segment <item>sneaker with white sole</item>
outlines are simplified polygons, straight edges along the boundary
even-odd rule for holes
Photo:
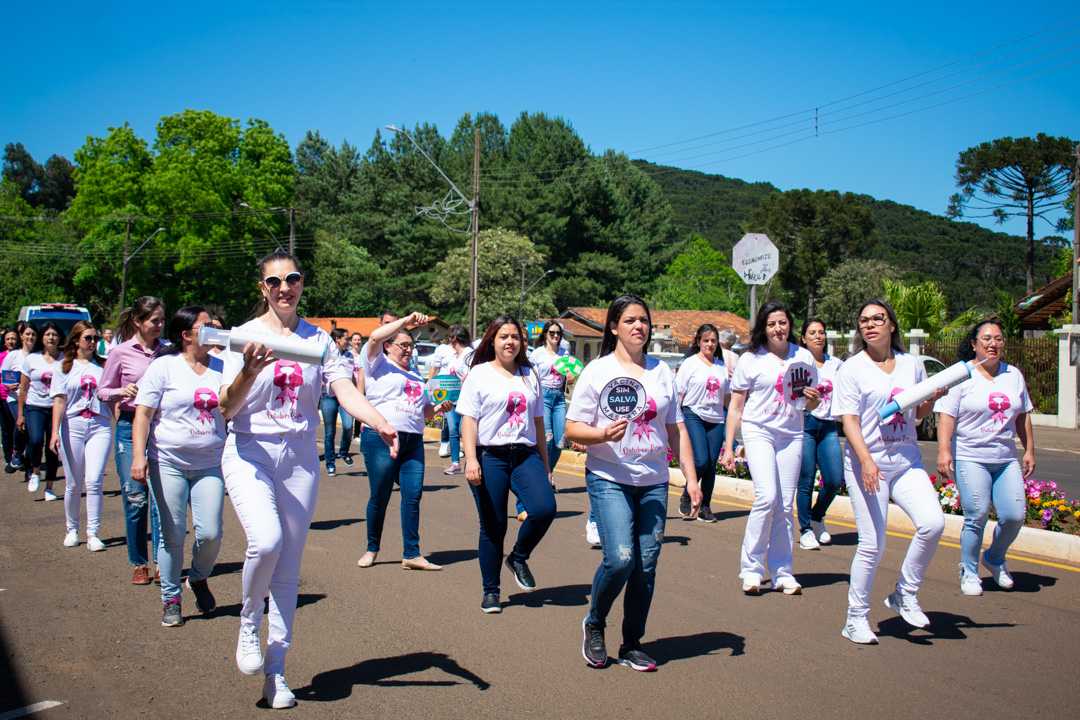
[[[826,545],[831,544],[832,539],[830,533],[825,528],[823,521],[810,520],[811,528],[820,545]]]
[[[175,599],[168,599],[163,602],[163,608],[161,624],[164,627],[178,627],[183,626],[184,622],[181,611],[181,603]]]
[[[923,613],[915,595],[906,594],[897,589],[884,599],[884,603],[891,610],[899,614],[905,622],[917,628],[926,628],[930,623],[928,617]]]
[[[1004,563],[1000,565],[994,565],[987,560],[984,552],[981,557],[981,563],[990,573],[993,580],[1002,590],[1011,590],[1014,586],[1014,580],[1007,570]]]
[[[983,592],[980,577],[967,573],[963,563],[960,563],[958,568],[960,583],[960,587],[962,594],[970,596],[980,596]]]
[[[596,522],[592,521],[587,521],[586,526],[586,536],[587,542],[591,545],[596,546],[601,544],[601,540]]]
[[[878,638],[871,630],[867,618],[863,617],[853,617],[849,616],[842,631],[842,636],[857,644],[878,644]]]
[[[236,656],[237,667],[243,674],[254,675],[262,673],[264,660],[257,631],[253,630],[249,631],[241,627],[239,635]]]
[[[52,489],[46,489],[43,494],[44,501],[48,502],[57,501],[59,498]]]
[[[605,667],[608,663],[604,632],[605,627],[589,623],[585,617],[582,624],[583,632],[583,638],[582,655],[590,667],[599,668]]]
[[[63,544],[66,547],[77,547],[79,544],[78,533],[75,529],[67,532]]]
[[[454,462],[444,471],[444,475],[452,475],[461,474],[462,470],[461,466],[458,462]]]
[[[448,441],[440,444],[438,454],[439,458],[446,458],[450,456],[449,445]]]
[[[625,645],[621,646],[618,653],[616,662],[639,672],[656,672],[657,666],[654,660],[642,651],[639,642],[632,645]]]
[[[751,574],[741,578],[742,580],[742,591],[748,595],[758,595],[760,592],[762,580],[761,576],[757,574]]]
[[[87,546],[91,552],[96,552],[104,551],[107,547],[105,545],[97,536],[89,536],[87,539]]]
[[[774,589],[780,589],[786,595],[796,595],[801,594],[801,586],[793,576],[783,576],[775,580],[773,584]]]
[[[287,685],[283,676],[278,673],[273,673],[266,676],[263,687],[263,697],[266,701],[269,707],[273,709],[283,709],[290,708],[296,705],[296,698]]]
[[[30,493],[34,493],[38,491],[40,487],[40,474],[34,473],[28,476],[28,484],[27,488]]]
[[[818,540],[812,530],[806,530],[801,534],[799,542],[799,548],[806,550],[820,550],[820,545]]]

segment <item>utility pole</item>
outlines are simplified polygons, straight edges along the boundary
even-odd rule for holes
[[[479,208],[478,204],[479,194],[479,163],[480,133],[477,127],[474,136],[473,198],[472,217],[471,265],[470,300],[470,334],[475,340],[477,329],[478,279],[478,238]]]
[[[296,253],[295,246],[295,208],[291,207],[289,209],[290,234],[289,239],[289,253],[295,257]]]
[[[521,291],[518,321],[524,324],[524,300],[526,291],[525,284],[525,270],[528,262],[524,260],[520,262],[522,267],[521,280]]]
[[[125,307],[125,303],[127,287],[127,273],[128,257],[130,253],[130,233],[131,219],[129,216],[126,220],[126,226],[123,255],[122,260],[122,274],[120,300],[121,312]]]
[[[1080,142],[1074,148],[1076,163],[1074,170],[1074,229],[1073,238],[1072,295],[1071,322],[1074,326],[1080,323],[1080,314],[1078,310],[1080,306],[1080,297],[1077,296],[1080,289],[1080,242]]]

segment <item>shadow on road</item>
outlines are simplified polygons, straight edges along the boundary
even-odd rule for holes
[[[732,633],[713,631],[693,635],[658,639],[644,644],[644,648],[661,666],[670,662],[714,654],[723,649],[730,648],[730,656],[737,656],[745,654],[745,638]]]
[[[395,657],[366,660],[350,667],[327,671],[316,675],[309,686],[295,689],[294,694],[298,699],[319,702],[332,702],[350,697],[353,687],[358,685],[393,686],[450,686],[462,684],[460,680],[449,679],[445,680],[399,680],[395,678],[432,669],[440,670],[446,674],[470,682],[483,691],[490,687],[489,683],[461,666],[446,654],[429,652],[418,652]]]
[[[318,602],[326,598],[326,594],[312,593],[299,593],[297,600],[297,607],[298,609]],[[230,605],[218,606],[216,610],[210,617],[227,616],[236,617],[240,617],[241,607],[241,603]],[[268,598],[264,600],[264,614],[269,612]]]
[[[585,513],[581,511],[557,510],[555,514],[556,519],[573,517],[578,516]]]
[[[423,488],[424,492],[434,492],[442,490],[450,490],[455,489],[461,487],[460,485],[448,484],[438,485],[434,485],[424,484]]]
[[[513,604],[536,608],[548,605],[567,607],[583,606],[588,604],[588,597],[591,590],[591,584],[576,584],[546,588],[542,587],[534,591],[518,593],[508,596],[508,600]]]
[[[662,544],[677,544],[684,547],[688,546],[690,541],[689,537],[666,534]]]
[[[1031,593],[1038,592],[1045,587],[1050,587],[1056,584],[1057,578],[1032,573],[1009,571],[1014,580],[1014,588],[1010,591],[1004,591],[992,580],[984,577],[983,584],[984,592],[1008,592]]]
[[[0,622],[0,713],[7,711],[25,707],[29,704],[13,662],[13,654],[8,648],[6,640],[2,631],[3,626]]]
[[[310,524],[310,529],[319,531],[324,530],[330,530],[355,524],[365,522],[365,518],[344,518],[342,519],[314,521]]]
[[[587,488],[583,486],[570,487],[564,488],[560,486],[558,489],[557,494],[574,494],[587,493]]]
[[[235,561],[231,562],[216,563],[212,576],[220,576],[242,571],[244,563]]]
[[[813,588],[836,584],[845,583],[849,582],[849,574],[845,573],[798,573],[797,578],[798,582],[805,588]]]
[[[967,617],[945,612],[927,612],[926,614],[930,621],[930,627],[922,629],[915,628],[909,625],[899,616],[887,619],[879,623],[878,635],[906,640],[914,644],[925,645],[933,645],[933,640],[962,640],[968,637],[966,630],[989,628],[1014,627],[1014,623],[978,623]]]
[[[428,561],[438,565],[446,566],[458,563],[472,561],[478,559],[478,551],[475,549],[464,549],[462,550],[456,550],[438,551],[432,552],[427,555]]]
[[[858,535],[856,531],[852,530],[852,531],[840,533],[830,533],[832,538],[830,545],[845,547],[853,547],[857,545],[858,539]]]

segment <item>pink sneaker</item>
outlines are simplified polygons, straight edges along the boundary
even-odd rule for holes
[[[452,475],[461,474],[462,469],[459,463],[453,462],[444,472],[445,475]]]

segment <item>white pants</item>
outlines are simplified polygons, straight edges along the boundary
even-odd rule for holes
[[[858,545],[851,565],[848,614],[852,617],[868,617],[870,597],[877,566],[885,549],[889,502],[890,498],[907,514],[916,527],[916,532],[910,544],[902,566],[896,588],[907,594],[916,594],[935,552],[944,528],[944,517],[938,496],[926,472],[921,464],[894,471],[881,470],[885,480],[874,495],[865,492],[861,479],[861,464],[853,459],[851,470],[845,469],[845,478],[858,532]]]
[[[314,431],[303,435],[256,435],[231,433],[226,442],[222,463],[225,482],[232,504],[247,537],[248,542],[243,572],[241,622],[242,628],[257,632],[262,622],[264,598],[269,594],[269,626],[264,667],[265,674],[284,673],[284,658],[290,644],[297,601],[299,572],[306,539],[315,508],[319,484],[319,461]]]
[[[766,561],[775,587],[779,578],[793,575],[792,558],[794,539],[793,507],[800,472],[803,441],[801,434],[794,437],[771,437],[761,433],[747,433],[744,425],[744,443],[747,461],[754,485],[755,495],[745,530],[740,559],[740,577],[744,578],[751,574],[766,577]]]
[[[60,427],[61,449],[60,456],[64,470],[66,482],[64,501],[67,531],[78,531],[80,522],[80,506],[84,486],[86,491],[87,537],[97,537],[100,527],[100,518],[103,501],[103,476],[112,444],[113,433],[109,417],[95,414],[88,418],[80,415],[62,418]]]

